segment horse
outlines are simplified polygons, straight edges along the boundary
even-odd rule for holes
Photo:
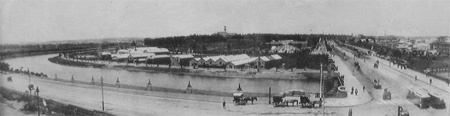
[[[247,104],[247,101],[251,101],[253,105],[254,100],[257,101],[257,97],[245,97],[244,99]]]
[[[280,105],[283,101],[281,96],[273,96],[272,100],[273,98],[273,103],[275,106]]]

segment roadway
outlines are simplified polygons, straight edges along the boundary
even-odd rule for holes
[[[389,66],[386,62],[381,60],[377,58],[371,57],[365,59],[355,58],[349,49],[336,47],[337,50],[342,51],[346,54],[349,60],[346,61],[347,66],[355,68],[352,66],[354,62],[359,62],[361,68],[361,72],[354,70],[354,74],[360,77],[359,80],[366,88],[371,95],[374,101],[363,105],[359,108],[363,111],[358,111],[358,107],[354,112],[356,113],[360,112],[361,113],[363,112],[367,114],[378,114],[383,113],[383,115],[391,115],[396,114],[397,106],[403,106],[403,108],[409,111],[412,116],[416,115],[419,116],[441,116],[448,115],[447,110],[439,110],[431,108],[429,109],[420,109],[414,105],[406,99],[407,88],[412,87],[421,87],[429,90],[434,91],[440,92],[448,95],[448,93],[442,89],[431,85],[422,81],[415,81],[413,77],[411,77],[411,73],[406,70],[402,70],[393,66]],[[386,88],[392,93],[392,100],[383,100],[382,97],[383,90]],[[372,79],[380,79],[383,89],[377,89],[373,89]],[[374,63],[378,60],[380,60],[380,65],[377,69],[373,67]],[[448,102],[449,101],[448,97],[443,99]]]
[[[267,98],[258,98],[254,105],[236,106],[232,104],[232,97],[214,96],[190,94],[146,91],[126,89],[111,87],[105,87],[104,93],[105,99],[105,111],[116,115],[125,116],[144,116],[148,115],[163,116],[178,116],[180,115],[195,116],[228,115],[243,115],[247,116],[260,115],[292,115],[315,116],[321,113],[321,108],[306,108],[294,107],[276,108],[269,104]],[[55,81],[51,79],[44,79],[35,77],[31,77],[31,83],[40,88],[40,96],[46,99],[50,99],[67,104],[71,104],[88,109],[102,110],[101,103],[101,86],[77,84]],[[0,86],[19,91],[26,91],[29,83],[29,76],[21,74],[10,73],[8,74],[0,74]],[[331,107],[326,109],[326,115],[347,115],[348,108],[335,108]],[[6,78],[10,76],[13,77],[13,82],[7,82]],[[226,110],[222,106],[222,102],[226,100]]]

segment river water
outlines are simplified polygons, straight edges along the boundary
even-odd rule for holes
[[[121,84],[126,84],[140,86],[146,86],[150,78],[152,86],[180,89],[186,89],[189,80],[193,88],[198,89],[225,92],[235,92],[240,82],[242,88],[244,92],[261,93],[267,93],[270,86],[273,93],[281,92],[293,89],[302,89],[309,92],[319,92],[319,82],[315,82],[304,80],[271,79],[238,78],[210,77],[186,75],[179,75],[155,72],[139,72],[116,69],[83,67],[69,66],[57,64],[48,61],[48,58],[56,56],[58,55],[56,54],[31,56],[9,59],[3,61],[10,64],[12,68],[17,69],[23,68],[23,70],[28,70],[35,72],[42,72],[51,78],[55,78],[55,73],[59,79],[63,79],[70,80],[73,74],[74,79],[80,81],[91,82],[92,77],[94,77],[94,81],[99,82],[101,75],[104,79],[104,82],[114,84],[118,77]]]

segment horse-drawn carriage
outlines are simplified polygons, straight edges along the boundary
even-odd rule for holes
[[[245,105],[249,102],[247,101],[251,101],[252,105],[254,102],[255,101],[257,101],[257,97],[244,97],[244,94],[242,93],[234,93],[233,96],[234,100],[233,98],[233,103],[234,101],[235,105]]]
[[[374,81],[374,88],[377,89],[381,89],[382,87],[381,83],[380,85],[380,80],[378,79],[374,79],[373,83]]]
[[[383,96],[383,100],[391,100],[391,92],[386,89],[384,89]]]
[[[316,106],[316,104],[318,104],[320,108],[320,101],[318,100],[314,100],[315,98],[315,94],[307,94],[302,90],[291,90],[273,96],[273,105],[276,107],[281,107],[290,106],[288,105],[292,103],[292,106],[294,106],[294,104],[299,105],[300,103],[301,107],[304,107],[311,108]]]
[[[354,64],[355,68],[359,71],[361,71],[361,68],[358,62],[355,62]]]

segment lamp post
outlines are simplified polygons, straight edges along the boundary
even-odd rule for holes
[[[319,86],[320,92],[320,97],[322,108],[322,116],[324,116],[325,111],[323,110],[325,110],[324,107],[325,107],[324,104],[324,100],[323,89],[322,91],[323,87],[322,88],[323,84],[323,65],[324,64],[320,63],[320,88]]]
[[[40,88],[36,87],[37,100],[37,104],[38,110],[37,108],[38,114],[38,116],[40,116],[40,107],[39,102],[40,104],[39,99],[39,89]]]
[[[104,98],[103,85],[103,79],[101,76],[101,88],[102,92],[101,90],[102,94],[102,111],[104,111]]]
[[[31,83],[31,75],[29,71],[29,68],[28,70],[29,82],[30,85]],[[30,92],[31,92],[31,91],[30,90]]]

